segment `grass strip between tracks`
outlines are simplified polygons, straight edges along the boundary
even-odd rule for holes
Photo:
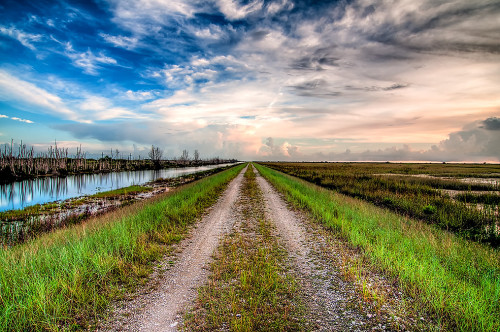
[[[261,173],[294,205],[309,212],[311,216],[361,250],[373,262],[398,280],[404,289],[411,295],[417,298],[422,305],[447,321],[458,330],[496,331],[500,330],[500,252],[491,248],[462,239],[450,233],[411,219],[402,217],[368,203],[336,193],[260,165],[255,165]]]
[[[202,215],[206,209],[214,203],[230,181],[241,171],[244,165],[240,165],[225,171],[182,187],[168,194],[132,205],[90,220],[86,223],[40,236],[35,240],[15,247],[0,249],[0,331],[13,330],[71,330],[86,328],[102,314],[112,299],[119,298],[125,290],[133,286],[142,278],[147,276],[151,270],[151,263],[168,252],[169,245],[182,239],[189,225]]]
[[[287,271],[286,261],[287,255],[286,250],[280,245],[269,220],[265,219],[263,198],[250,165],[245,175],[242,191],[243,201],[241,225],[223,239],[211,267],[211,272],[208,285],[202,287],[194,309],[187,316],[187,330],[202,331],[222,330],[241,331],[295,331],[304,330],[304,308],[300,303],[298,283]]]

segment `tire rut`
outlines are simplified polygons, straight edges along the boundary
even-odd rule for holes
[[[231,229],[235,221],[233,212],[241,187],[246,166],[230,184],[214,206],[209,210],[207,215],[193,228],[190,234],[180,245],[181,251],[175,258],[175,263],[171,264],[171,258],[167,258],[160,263],[169,270],[154,277],[149,282],[159,285],[150,292],[145,294],[140,292],[133,300],[116,309],[108,321],[108,326],[104,326],[100,331],[176,331],[182,324],[182,317],[180,313],[196,299],[196,289],[206,282],[208,275],[207,267],[215,250],[224,234]]]
[[[352,331],[383,330],[390,329],[377,320],[371,319],[371,315],[361,312],[358,308],[358,296],[352,284],[343,280],[338,269],[321,258],[321,243],[325,239],[319,239],[317,234],[313,235],[306,229],[304,217],[300,214],[290,209],[285,201],[272,185],[257,172],[257,181],[264,195],[267,217],[275,223],[278,232],[289,252],[294,270],[302,284],[304,300],[309,308],[309,328],[318,331]]]

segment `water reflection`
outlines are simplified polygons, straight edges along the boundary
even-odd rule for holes
[[[158,170],[132,171],[107,173],[103,174],[88,174],[69,176],[64,178],[52,177],[39,178],[0,185],[0,211],[18,209],[37,204],[41,204],[86,195],[90,195],[99,192],[112,190],[134,185],[138,185],[161,178],[171,178],[206,170],[226,166],[227,164],[222,165],[216,165],[196,167],[178,168],[173,168]]]

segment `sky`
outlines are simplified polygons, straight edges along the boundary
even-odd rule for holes
[[[54,142],[74,153],[79,145],[90,154],[117,148],[121,153],[146,156],[152,145],[159,146],[167,158],[179,156],[182,150],[199,151],[201,159],[218,156],[243,160],[354,161],[445,161],[500,162],[500,2],[496,0],[398,0],[307,1],[303,0],[186,0],[12,1],[0,0],[0,143],[22,142],[44,152]]]

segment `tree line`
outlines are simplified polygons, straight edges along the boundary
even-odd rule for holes
[[[130,154],[123,156],[118,149],[111,149],[109,154],[101,153],[101,158],[89,158],[81,146],[76,148],[76,153],[70,156],[68,148],[59,148],[56,141],[44,152],[35,152],[34,147],[29,147],[22,143],[15,147],[12,139],[10,144],[4,144],[0,151],[0,182],[6,182],[42,176],[63,176],[76,174],[95,173],[157,169],[172,167],[182,167],[208,165],[233,162],[237,159],[223,159],[218,157],[202,159],[197,149],[191,158],[188,150],[183,150],[181,156],[170,159],[164,159],[163,150],[156,146],[152,145],[148,153],[148,158],[135,157]]]

